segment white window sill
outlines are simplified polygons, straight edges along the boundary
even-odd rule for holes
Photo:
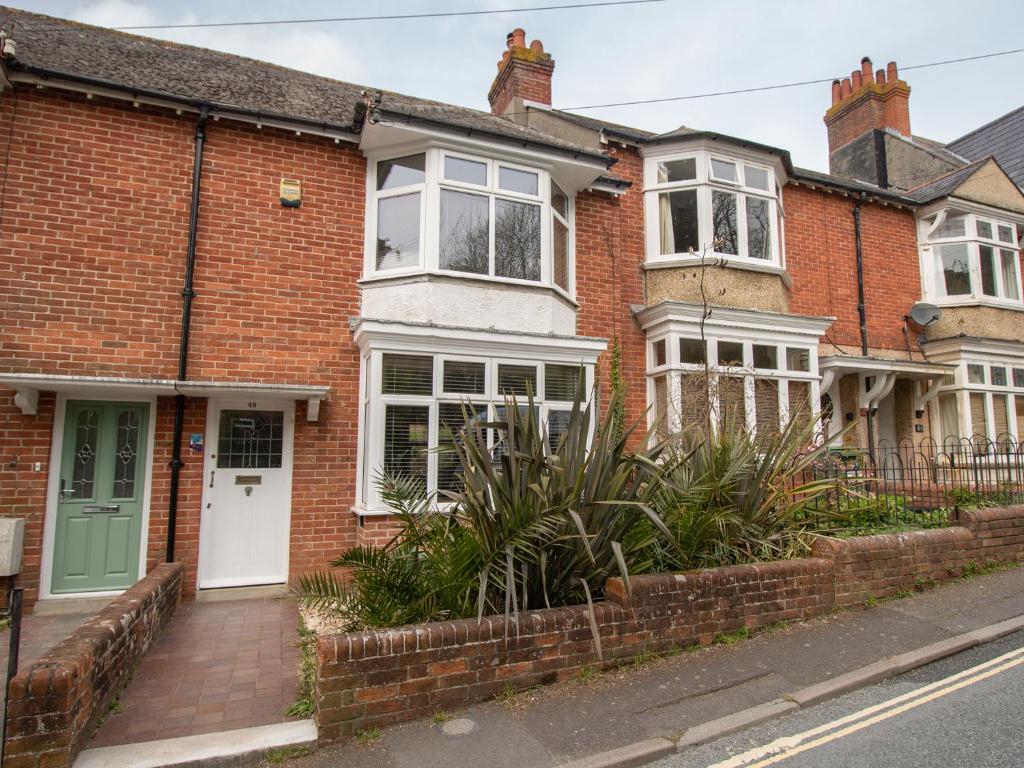
[[[642,267],[646,270],[698,267],[703,266],[750,271],[776,275],[780,277],[787,288],[792,287],[792,281],[787,270],[772,262],[718,254],[712,254],[703,259],[699,256],[662,257],[646,261]]]
[[[967,298],[962,300],[948,297],[933,300],[937,306],[953,308],[962,307],[988,307],[1007,310],[1011,311],[1024,312],[1024,303],[1018,302]]]
[[[362,278],[358,281],[359,285],[400,284],[434,281],[445,281],[498,288],[522,289],[548,293],[561,300],[574,309],[578,309],[579,305],[570,295],[558,287],[537,282],[497,278],[489,276],[435,271],[422,271],[412,272],[404,271],[396,274],[379,274]]]

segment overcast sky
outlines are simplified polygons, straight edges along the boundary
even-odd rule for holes
[[[528,40],[539,38],[556,60],[553,103],[559,108],[726,90],[846,75],[868,54],[877,68],[892,60],[903,66],[1023,47],[1024,3],[1018,0],[928,0],[924,2],[792,0],[668,0],[650,5],[514,13],[458,18],[154,31],[145,34],[241,54],[348,81],[483,109],[508,30],[524,26]],[[822,116],[830,100],[830,85],[820,84],[769,92],[648,105],[589,110],[587,114],[655,131],[671,130],[681,124],[737,136],[788,149],[797,165],[827,171],[827,145]],[[105,26],[401,13],[560,4],[571,0],[310,0],[288,3],[253,0],[5,0],[12,5]],[[1023,104],[1024,53],[991,59],[912,71],[904,75],[912,87],[911,120],[913,133],[944,141],[951,140]]]

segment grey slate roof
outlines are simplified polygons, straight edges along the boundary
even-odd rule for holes
[[[949,149],[971,160],[977,160],[992,154],[1004,170],[1019,187],[1024,187],[1024,106],[1023,106],[947,144]]]
[[[654,132],[644,130],[600,119],[556,109],[545,108],[546,111],[575,124],[596,131],[602,131],[606,134],[637,142],[642,143],[655,136]]]
[[[862,192],[873,197],[890,200],[906,204],[912,204],[916,202],[904,194],[892,190],[884,189],[876,185],[850,178],[836,176],[821,172],[798,167],[793,167],[791,175],[793,179],[842,189],[854,192]]]
[[[923,204],[951,194],[990,159],[989,155],[978,160],[908,191],[906,196],[918,203]]]
[[[271,116],[287,117],[347,130],[353,126],[356,106],[363,101],[361,91],[375,89],[315,75],[232,54],[130,34],[0,6],[0,27],[12,32],[17,46],[15,68],[37,73],[58,73],[107,82],[129,90],[133,89]],[[601,156],[594,151],[485,112],[383,90],[381,110],[519,141],[531,142],[595,158]]]

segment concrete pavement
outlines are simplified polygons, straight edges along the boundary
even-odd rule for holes
[[[679,741],[703,724],[763,705],[763,715],[791,709],[777,703],[788,693],[859,670],[886,658],[915,650],[1006,619],[1024,615],[1024,570],[1016,569],[962,581],[862,611],[847,612],[757,635],[731,645],[718,645],[633,667],[508,697],[459,712],[439,713],[436,720],[405,724],[381,733],[368,733],[352,744],[328,749],[290,763],[293,768],[349,767],[374,768],[467,768],[484,763],[495,768],[551,767],[610,750],[632,748],[642,754],[624,756],[615,765],[641,764],[657,757],[662,740]]]

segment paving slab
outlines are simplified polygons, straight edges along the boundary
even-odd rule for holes
[[[427,719],[387,729],[374,741],[321,749],[317,754],[290,762],[290,768],[476,768],[484,759],[488,765],[548,768],[653,739],[679,740],[692,728],[764,705],[758,712],[788,711],[787,705],[777,703],[788,693],[827,681],[853,673],[890,657],[917,651],[936,642],[1024,614],[1024,568],[949,583],[934,590],[862,610],[842,612],[773,632],[763,633],[731,646],[714,646],[661,659],[640,669],[614,670],[588,682],[574,681],[518,694],[511,703],[490,702],[447,714],[474,721],[475,727],[462,735],[445,735],[442,724]]]

